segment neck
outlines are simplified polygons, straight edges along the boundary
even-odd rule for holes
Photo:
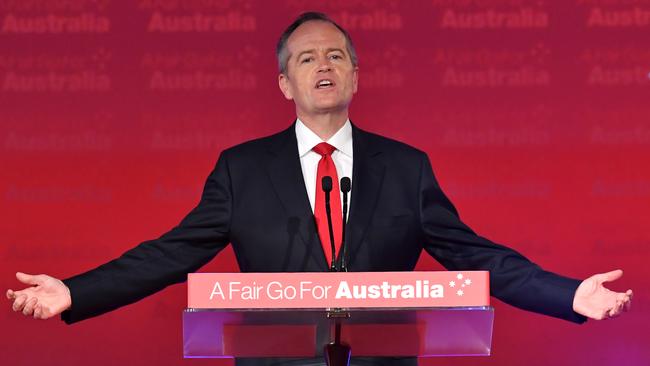
[[[298,113],[298,118],[312,131],[324,141],[328,140],[344,125],[348,118],[347,109],[346,111],[338,114],[330,113],[326,114],[305,116]]]

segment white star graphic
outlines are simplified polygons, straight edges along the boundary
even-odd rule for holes
[[[467,286],[471,285],[472,282],[471,279],[466,279],[465,281],[465,285],[469,285]]]
[[[453,288],[454,286],[455,288],[455,281],[450,281],[449,284],[449,286]]]
[[[458,296],[463,296],[464,293],[463,290],[458,290],[457,293]]]
[[[456,277],[458,277],[456,278],[460,280],[463,279],[463,275],[459,273]]]

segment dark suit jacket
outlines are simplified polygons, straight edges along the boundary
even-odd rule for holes
[[[326,271],[328,267],[318,236],[302,175],[294,126],[277,134],[245,143],[223,151],[214,169],[208,178],[199,204],[173,229],[156,240],[147,241],[124,253],[121,257],[83,274],[64,280],[72,295],[72,308],[61,315],[70,324],[134,302],[172,284],[185,281],[188,273],[197,271],[230,242],[242,272],[279,272]],[[577,322],[586,320],[572,310],[572,299],[579,282],[543,270],[515,251],[478,236],[460,220],[454,207],[438,186],[426,154],[405,144],[363,131],[353,126],[353,185],[347,234],[350,271],[409,271],[413,269],[423,248],[449,270],[490,270],[491,295],[520,308]]]

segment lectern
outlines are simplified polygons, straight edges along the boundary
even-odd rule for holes
[[[489,305],[489,290],[486,272],[469,272],[409,272],[337,273],[191,274],[188,283],[188,307],[183,313],[184,357],[189,358],[281,357],[325,357],[330,365],[346,365],[350,354],[354,356],[490,356],[494,310]]]

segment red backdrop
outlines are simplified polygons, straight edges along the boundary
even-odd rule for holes
[[[626,276],[611,287],[637,290],[633,311],[619,319],[578,325],[514,309],[495,300],[496,318],[492,357],[422,360],[422,365],[575,365],[650,364],[650,319],[644,297],[649,284],[650,124],[650,2],[646,0],[434,0],[428,1],[338,0],[317,6],[351,31],[360,57],[360,89],[351,107],[351,118],[363,128],[399,139],[428,152],[441,184],[457,206],[463,219],[481,234],[514,247],[548,269],[576,277],[623,267]],[[13,277],[15,270],[66,277],[103,263],[145,239],[156,237],[174,225],[197,203],[204,180],[223,148],[288,127],[294,117],[293,106],[279,93],[274,48],[278,36],[297,14],[312,7],[311,1],[143,0],[128,2],[105,0],[4,0],[0,2],[0,282],[2,289],[20,287]],[[58,320],[34,321],[12,313],[8,302],[0,312],[4,331],[0,336],[3,363],[14,365],[116,364],[229,365],[230,361],[182,360],[180,315],[185,303],[185,285],[175,286],[126,308],[68,327]],[[202,270],[237,271],[230,247]],[[418,269],[440,269],[429,257],[422,257]]]

